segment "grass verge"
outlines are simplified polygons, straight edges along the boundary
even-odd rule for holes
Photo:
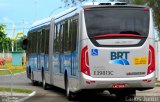
[[[25,65],[21,66],[17,66],[9,65],[0,65],[0,69],[1,68],[14,69],[26,69],[26,66]]]
[[[12,91],[16,93],[25,93],[29,94],[33,92],[32,90],[23,89],[13,88]],[[5,89],[5,92],[11,92],[11,88],[6,88],[0,87],[0,92],[3,92]]]
[[[25,69],[10,69],[13,75],[14,74],[21,73],[27,70]],[[0,75],[10,75],[10,72],[6,71],[1,71],[0,69]]]

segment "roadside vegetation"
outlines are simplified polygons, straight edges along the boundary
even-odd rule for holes
[[[32,90],[23,89],[13,88],[12,91],[16,93],[25,93],[29,94],[33,92]],[[0,87],[0,92],[11,92],[11,88],[6,88]]]
[[[13,74],[22,73],[26,71],[26,69],[10,69],[12,73]],[[0,75],[10,75],[11,73],[7,71],[0,70]],[[4,69],[4,68],[3,67],[3,69]]]

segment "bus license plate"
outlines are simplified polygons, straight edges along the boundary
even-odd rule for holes
[[[125,84],[124,84],[118,83],[120,84],[114,84],[113,83],[112,88],[125,88],[126,87]]]

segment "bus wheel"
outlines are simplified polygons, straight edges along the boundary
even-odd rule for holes
[[[36,86],[37,85],[37,81],[34,80],[34,75],[32,71],[31,77],[31,81],[33,86]]]
[[[66,75],[65,78],[65,87],[66,95],[68,100],[74,100],[75,96],[75,94],[71,93],[69,87],[68,79]]]
[[[45,90],[47,89],[47,86],[44,73],[42,75],[42,85]]]

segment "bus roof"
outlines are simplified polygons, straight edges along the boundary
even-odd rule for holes
[[[63,12],[53,16],[49,17],[46,18],[41,20],[35,21],[32,25],[30,30],[38,28],[40,26],[44,26],[50,24],[50,22],[52,18],[57,19],[67,14],[76,10],[77,10],[77,7],[74,7],[70,8],[64,11]]]
[[[30,30],[29,31],[36,29],[42,26],[45,26],[50,24],[52,18],[56,19],[55,20],[64,16],[65,15],[66,15],[78,9],[79,8],[79,6],[75,7],[72,7],[64,11],[63,12],[56,15],[54,15],[50,17],[44,18],[46,19],[39,20],[33,23]],[[93,2],[88,2],[90,3],[87,3],[81,6],[80,7],[85,8],[90,8],[94,7],[92,8],[97,7],[145,7],[147,6],[137,5],[128,5],[124,2],[94,2],[94,4],[93,6]]]
[[[32,28],[37,26],[40,25],[44,24],[51,21],[51,17],[47,17],[49,18],[45,18],[41,20],[39,20],[34,22],[31,27],[32,27]]]

